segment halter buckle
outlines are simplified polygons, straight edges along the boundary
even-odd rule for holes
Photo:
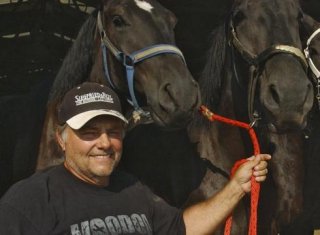
[[[255,111],[252,116],[253,116],[253,121],[248,125],[252,128],[256,125],[259,120],[261,120],[261,118],[258,113],[259,112]]]
[[[310,54],[308,48],[305,48],[304,51],[305,56],[308,60],[310,58]]]
[[[128,67],[133,67],[134,65],[134,58],[130,57],[132,56],[127,55],[122,52],[120,53],[119,54],[119,58],[122,63],[125,67],[130,66]]]

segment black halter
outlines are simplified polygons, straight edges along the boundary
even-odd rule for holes
[[[251,123],[255,123],[258,118],[259,120],[258,114],[254,109],[254,102],[257,80],[259,76],[261,69],[267,60],[271,58],[273,55],[282,53],[292,55],[297,58],[306,71],[308,67],[308,64],[306,60],[302,51],[298,48],[288,45],[274,45],[266,49],[258,55],[251,52],[241,43],[237,36],[233,23],[231,18],[229,25],[231,33],[231,37],[229,43],[232,48],[236,48],[244,60],[249,64],[250,68],[250,80],[248,86],[248,112],[249,118]],[[235,76],[237,76],[236,68],[233,64],[234,72]]]

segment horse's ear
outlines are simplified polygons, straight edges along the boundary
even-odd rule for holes
[[[168,10],[168,16],[167,18],[169,19],[170,25],[173,27],[171,28],[175,28],[176,25],[178,20],[176,16],[172,11]]]
[[[314,19],[310,16],[306,14],[303,14],[303,24],[307,31],[312,32],[319,27],[319,23]]]
[[[310,35],[313,31],[319,27],[319,23],[314,19],[310,16],[304,13],[301,21],[300,34],[302,40],[306,40]]]

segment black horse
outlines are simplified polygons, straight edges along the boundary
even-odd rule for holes
[[[259,234],[276,234],[283,230],[302,210],[303,197],[302,193],[303,183],[303,136],[300,130],[306,126],[307,115],[311,108],[313,99],[312,87],[306,73],[306,65],[301,50],[302,46],[299,35],[300,19],[302,15],[298,1],[236,1],[227,27],[222,27],[217,33],[220,37],[216,42],[210,55],[214,55],[206,69],[207,76],[203,77],[199,82],[203,96],[203,102],[220,114],[249,123],[257,121],[255,126],[260,138],[262,151],[272,153],[273,159],[270,164],[270,168],[272,179],[269,183],[272,187],[263,187],[259,228]],[[206,125],[194,123],[190,128],[191,140],[199,142],[200,155],[209,158],[213,164],[229,173],[232,164],[240,157],[249,155],[253,152],[247,134],[232,127],[226,127],[222,124],[216,123],[211,124],[209,134]],[[223,182],[223,177],[212,176],[205,178],[203,192],[207,193],[210,184],[218,185],[219,180]],[[209,74],[214,74],[219,78],[219,74],[224,74],[218,80],[208,80]],[[226,63],[222,66],[213,59],[218,56]],[[223,37],[225,31],[229,32],[229,38]],[[271,198],[276,198],[273,206]],[[211,94],[221,94],[215,97]],[[231,46],[227,44],[229,39]]]
[[[56,105],[67,90],[86,80],[107,84],[116,90],[122,99],[125,112],[129,112],[132,108],[129,104],[133,106],[134,110],[133,114],[134,122],[140,119],[152,120],[158,125],[168,128],[179,128],[185,126],[192,116],[200,101],[198,85],[193,79],[185,63],[184,58],[180,50],[174,46],[174,27],[176,23],[176,19],[172,12],[161,6],[156,0],[105,0],[103,6],[99,12],[89,17],[82,27],[72,47],[64,60],[52,87],[48,105],[48,110],[42,137],[37,168],[41,169],[61,161],[61,154],[57,148],[54,138],[55,113]]]
[[[313,83],[315,96],[313,108],[309,115],[308,127],[307,129],[309,138],[305,140],[305,144],[304,149],[306,158],[305,159],[304,205],[303,211],[299,216],[291,225],[288,230],[288,234],[313,234],[315,229],[320,229],[320,190],[319,192],[320,185],[319,174],[320,170],[319,145],[320,138],[319,134],[320,126],[320,91],[319,87],[320,81],[320,23],[308,15],[304,14],[302,21],[301,36],[304,42],[304,49],[307,60],[309,64],[309,75]]]
[[[303,200],[302,194],[303,180],[303,134],[301,130],[306,126],[307,115],[313,104],[313,92],[312,85],[306,73],[307,64],[303,54],[299,31],[299,25],[302,14],[298,1],[294,0],[255,1],[248,0],[234,2],[229,19],[212,34],[212,45],[203,75],[199,80],[203,103],[218,114],[245,122],[254,122],[261,144],[262,151],[274,155],[270,165],[271,176],[263,189],[259,219],[259,234],[278,234],[301,212]],[[220,123],[209,123],[200,116],[196,116],[186,130],[173,133],[177,137],[169,138],[168,133],[160,130],[155,134],[156,126],[151,126],[147,129],[141,127],[127,135],[124,153],[125,167],[139,176],[156,190],[158,186],[150,182],[149,177],[157,178],[158,182],[171,178],[171,184],[180,185],[177,189],[171,188],[172,192],[164,196],[173,203],[177,202],[176,197],[183,200],[175,190],[181,189],[184,193],[193,188],[200,178],[205,175],[199,188],[193,192],[187,203],[193,203],[206,198],[213,194],[226,183],[228,173],[236,160],[252,154],[252,149],[247,133]],[[241,204],[235,215],[234,234],[245,234],[246,226],[245,206]],[[147,161],[151,159],[144,171],[140,163]],[[159,170],[161,163],[165,164],[166,170]],[[209,161],[207,171],[202,167]],[[170,141],[165,149],[165,139]],[[148,136],[146,131],[153,133],[152,137]],[[143,136],[138,145],[138,136]],[[198,160],[197,155],[207,160]],[[191,185],[186,181],[192,177]],[[170,151],[171,160],[166,157]],[[161,141],[161,134],[166,137]],[[187,133],[192,143],[188,142]],[[152,162],[158,164],[153,167]],[[133,151],[137,156],[132,156]],[[175,163],[174,167],[169,165]],[[190,176],[195,172],[194,177]]]

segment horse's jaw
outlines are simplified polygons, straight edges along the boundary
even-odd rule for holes
[[[193,118],[193,116],[190,112],[190,114],[177,115],[173,115],[170,119],[164,120],[159,116],[158,116],[156,112],[152,112],[151,114],[152,118],[157,125],[164,128],[168,130],[178,130],[184,128],[186,128]]]
[[[193,116],[189,115],[188,118],[184,118],[187,116],[183,115],[179,120],[179,116],[177,116],[177,119],[173,121],[167,122],[164,120],[154,112],[150,106],[145,106],[147,107],[141,107],[140,111],[132,109],[132,108],[128,110],[125,111],[125,115],[129,123],[127,127],[128,131],[135,127],[139,125],[143,125],[153,123],[157,125],[159,127],[169,131],[178,130],[185,128],[189,124],[192,119]]]
[[[265,126],[267,128],[268,132],[276,134],[283,134],[295,132],[300,132],[304,130],[306,128],[307,124],[307,116],[294,115],[283,115],[284,117],[283,118],[275,117],[271,114],[267,112],[263,112],[261,116],[261,120],[258,121],[259,125]]]

